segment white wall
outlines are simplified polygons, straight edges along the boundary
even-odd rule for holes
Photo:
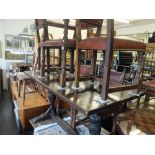
[[[116,29],[117,36],[118,35],[133,34],[143,33],[147,32],[151,32],[151,33],[155,31],[155,23],[149,23],[151,24],[147,24],[134,26],[129,27],[121,28]]]
[[[22,32],[25,27],[29,27],[30,25],[34,23],[34,19],[0,19],[0,40],[2,44],[2,58],[0,58],[0,66],[3,70],[3,81],[4,89],[6,89],[8,88],[6,78],[6,72],[7,64],[7,60],[5,60],[5,34],[13,35],[17,35]],[[63,33],[63,29],[52,28],[48,31],[53,34],[54,39],[58,39],[62,37]],[[73,31],[69,31],[68,36],[68,38],[73,38]],[[10,63],[10,60],[9,61]]]
[[[7,61],[5,59],[5,34],[15,35],[19,35],[17,34],[22,33],[22,31],[25,27],[29,26],[34,23],[34,20],[32,19],[1,19],[0,22],[0,36],[1,46],[2,54],[2,58],[0,58],[0,66],[3,70],[3,83],[4,89],[7,89],[8,88],[7,84],[6,75]]]

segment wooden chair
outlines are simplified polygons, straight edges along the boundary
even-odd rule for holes
[[[76,62],[75,84],[76,89],[77,88],[79,87],[80,77],[80,54],[81,50],[94,50],[94,62],[96,62],[96,57],[98,49],[99,50],[104,52],[104,59],[103,57],[104,63],[104,68],[102,76],[103,77],[102,79],[96,78],[95,74],[94,76],[94,80],[97,80],[100,84],[102,88],[101,89],[101,98],[99,98],[99,102],[101,102],[101,104],[107,103],[108,101],[108,94],[111,93],[117,92],[130,90],[134,90],[136,89],[135,95],[139,95],[140,91],[142,90],[143,76],[144,65],[145,55],[144,56],[145,52],[146,45],[143,43],[135,41],[114,38],[114,20],[107,20],[107,37],[101,37],[89,38],[81,40],[79,40],[78,45],[76,51],[77,51]],[[137,51],[138,59],[138,67],[136,75],[133,84],[129,85],[114,85],[116,86],[111,85],[110,81],[111,75],[111,71],[112,59],[113,51],[126,51],[124,52],[131,51]],[[79,28],[79,33],[80,31],[80,25],[77,29]],[[94,71],[95,69],[95,64],[93,69]],[[136,102],[139,102],[139,98],[138,96],[138,101]],[[94,117],[96,117],[95,114]]]
[[[64,23],[57,23],[43,19],[36,19],[35,21],[37,30],[38,54],[38,70],[39,68],[41,72],[41,76],[43,76],[44,78],[46,71],[49,76],[49,74],[51,70],[50,66],[51,67],[49,59],[50,57],[50,49],[59,49],[59,53],[60,57],[59,66],[56,68],[54,65],[52,69],[56,70],[59,69],[61,73],[60,74],[60,88],[62,88],[62,91],[66,86],[66,53],[69,48],[70,52],[71,50],[70,73],[74,73],[74,49],[78,46],[76,43],[79,38],[81,35],[79,37],[77,30],[75,26],[70,26],[69,24],[69,20],[67,19],[63,19]],[[64,34],[62,37],[62,39],[56,40],[49,40],[48,33],[48,27],[50,27],[51,26],[55,26],[53,27],[61,28],[64,30]],[[100,28],[101,30],[102,20],[96,20],[82,19],[80,23],[81,30],[94,28],[100,26]],[[68,30],[72,30],[76,32],[73,37],[77,39],[68,39]],[[40,29],[43,29],[43,38],[42,41],[39,32]],[[45,65],[45,56],[47,59],[47,68]],[[99,34],[99,30],[98,29],[97,34]],[[60,99],[59,102],[60,104]]]
[[[140,73],[143,73],[144,67],[144,62],[145,56],[144,58],[145,48],[145,44],[140,42],[130,40],[118,39],[117,38],[113,39],[114,46],[111,50],[110,48],[111,55],[108,55],[107,49],[108,51],[111,45],[107,45],[107,38],[103,37],[98,37],[94,38],[90,38],[79,41],[78,46],[78,53],[80,56],[80,51],[82,50],[91,49],[96,51],[97,54],[97,50],[101,50],[105,52],[103,76],[102,86],[104,86],[102,90],[103,90],[104,94],[103,96],[103,100],[107,100],[106,99],[108,96],[108,92],[122,91],[125,90],[139,88],[136,90],[140,91],[142,86],[143,76],[144,75]],[[129,86],[127,85],[123,86],[118,89],[115,89],[108,91],[109,87],[111,65],[112,59],[112,52],[116,50],[116,51],[120,50],[120,51],[125,49],[126,51],[130,51],[132,50],[137,51],[138,55],[138,66],[134,81],[134,83],[133,84]],[[77,68],[75,75],[76,75],[75,80],[76,87],[79,87],[79,83],[80,75],[78,70],[80,70],[80,69],[78,62],[76,66]],[[79,62],[80,62],[80,60],[76,61]],[[80,59],[80,57],[77,58]],[[95,71],[95,66],[94,69]],[[106,86],[106,90],[105,88]],[[101,83],[101,80],[100,81]]]
[[[144,105],[146,108],[149,104],[149,101],[153,98],[155,97],[155,80],[149,80],[151,81],[144,82],[143,85],[143,90],[145,93]]]
[[[102,20],[88,19],[84,19],[80,20],[80,28],[81,26],[80,35],[76,35],[79,34],[79,33],[74,33],[74,39],[68,39],[68,30],[72,30],[76,32],[77,31],[75,26],[70,26],[69,24],[69,20],[67,19],[63,19],[64,23],[58,23],[44,19],[36,19],[35,22],[37,30],[37,34],[38,50],[38,69],[41,70],[41,76],[45,76],[45,74],[46,70],[49,75],[51,69],[50,68],[50,49],[59,49],[59,58],[60,56],[59,63],[59,67],[57,68],[61,69],[60,82],[61,87],[65,87],[65,82],[66,62],[66,53],[68,49],[69,49],[71,53],[69,54],[71,55],[70,62],[70,73],[74,73],[74,51],[76,47],[76,41],[77,39],[78,41],[81,37],[81,30],[91,29],[97,27],[97,35],[100,34],[102,22]],[[64,36],[62,36],[62,39],[56,40],[50,40],[49,37],[49,32],[48,28],[51,27],[64,28]],[[41,29],[43,29],[43,37],[41,41],[41,39],[39,31]],[[47,59],[47,67],[45,67],[45,56]],[[46,55],[45,53],[46,51]]]
[[[115,118],[113,126],[113,132],[116,131],[114,132],[118,134],[129,135],[151,135],[155,134],[155,129],[154,125],[155,117],[155,111],[150,109],[138,109],[136,110],[128,111],[120,114]]]
[[[69,48],[71,52],[71,59],[70,64],[71,62],[70,72],[73,72],[74,55],[75,43],[76,43],[75,39],[68,39],[68,30],[74,30],[76,29],[72,26],[69,26],[69,20],[67,19],[63,19],[64,23],[58,23],[46,20],[47,19],[36,19],[35,22],[37,30],[38,49],[38,69],[41,70],[41,76],[45,76],[45,71],[49,75],[51,69],[56,69],[56,67],[54,68],[49,68],[51,67],[50,60],[50,49],[58,49],[59,51],[59,67],[57,67],[57,69],[61,69],[60,79],[60,83],[61,87],[65,87],[66,68],[66,53]],[[63,35],[61,39],[54,40],[50,40],[49,37],[49,32],[48,28],[51,27],[64,28],[64,37]],[[43,36],[42,41],[39,32],[40,29],[43,29]],[[47,67],[45,67],[45,57],[47,60]]]

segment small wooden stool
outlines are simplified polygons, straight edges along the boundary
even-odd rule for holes
[[[40,86],[39,84],[36,84],[36,82],[31,78],[28,76],[23,72],[18,72],[17,75],[17,85],[18,97],[20,97],[21,89],[21,84],[22,86],[23,91],[22,94],[23,92],[22,98],[23,96],[23,103],[25,100],[25,94],[33,93],[36,92],[40,92],[41,91]],[[35,88],[35,83],[37,87],[37,89],[33,91],[26,92],[26,84],[28,84],[31,83],[32,85],[32,82]],[[46,98],[46,94],[44,88],[42,88],[45,99]]]

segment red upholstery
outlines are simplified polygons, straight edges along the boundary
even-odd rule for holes
[[[83,75],[88,75],[86,76],[91,75],[93,74],[93,70],[91,66],[85,66],[87,65],[83,66],[85,65],[81,66],[80,67],[80,74]]]
[[[111,70],[111,74],[110,79],[111,82],[120,83],[122,84],[124,79],[124,76],[125,74],[121,72],[116,72],[118,71]]]
[[[111,74],[110,79],[111,82],[118,83],[122,84],[124,79],[124,76],[125,74],[121,72],[116,72],[118,71],[111,70]],[[93,70],[91,66],[85,66],[87,65],[83,66],[85,65],[81,66],[80,67],[80,74],[83,75],[87,76],[92,75],[93,75]]]
[[[131,40],[121,39],[115,38],[114,41],[114,49],[116,50],[120,49],[118,50],[136,50],[141,51],[139,50],[144,50],[146,49],[146,45],[144,43],[136,41]],[[82,40],[79,42],[78,47],[79,49],[83,49],[83,50],[85,49],[90,50],[88,49],[95,50],[105,50],[106,48],[106,38],[100,37],[96,38],[90,38]]]

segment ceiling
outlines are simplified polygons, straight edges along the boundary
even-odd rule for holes
[[[122,29],[126,29],[125,33],[124,34],[120,36],[121,35],[116,35],[119,37],[123,37],[125,36],[130,38],[133,39],[141,41],[147,40],[150,35],[152,34],[152,30],[150,30],[149,27],[147,31],[135,32],[137,33],[133,32],[132,35],[130,31],[130,34],[128,30],[131,28],[133,29],[137,29],[137,25],[140,29],[140,27],[144,27],[145,24],[145,28],[146,27],[151,24],[155,24],[155,19],[114,19],[115,29],[117,31]],[[106,20],[104,20],[103,25],[103,33],[105,33],[106,27],[106,22],[107,24]],[[70,19],[70,23],[71,25],[75,25],[75,21],[74,19]],[[61,19],[52,19],[52,21],[63,22],[63,20]],[[154,30],[154,25],[153,28]]]
[[[155,19],[114,19],[115,26],[116,28],[129,27],[138,25],[142,25],[146,24],[155,23]],[[61,19],[51,19],[52,21],[56,21],[61,23],[62,22],[64,21]],[[70,23],[71,25],[75,25],[75,20],[74,19],[70,19]],[[104,20],[103,25],[103,27],[106,26],[106,22]]]
[[[115,28],[121,28],[128,27],[144,25],[148,24],[155,23],[155,19],[124,19],[124,22],[123,20],[121,21],[120,19],[120,22],[118,18],[118,21],[116,18],[115,23]]]

